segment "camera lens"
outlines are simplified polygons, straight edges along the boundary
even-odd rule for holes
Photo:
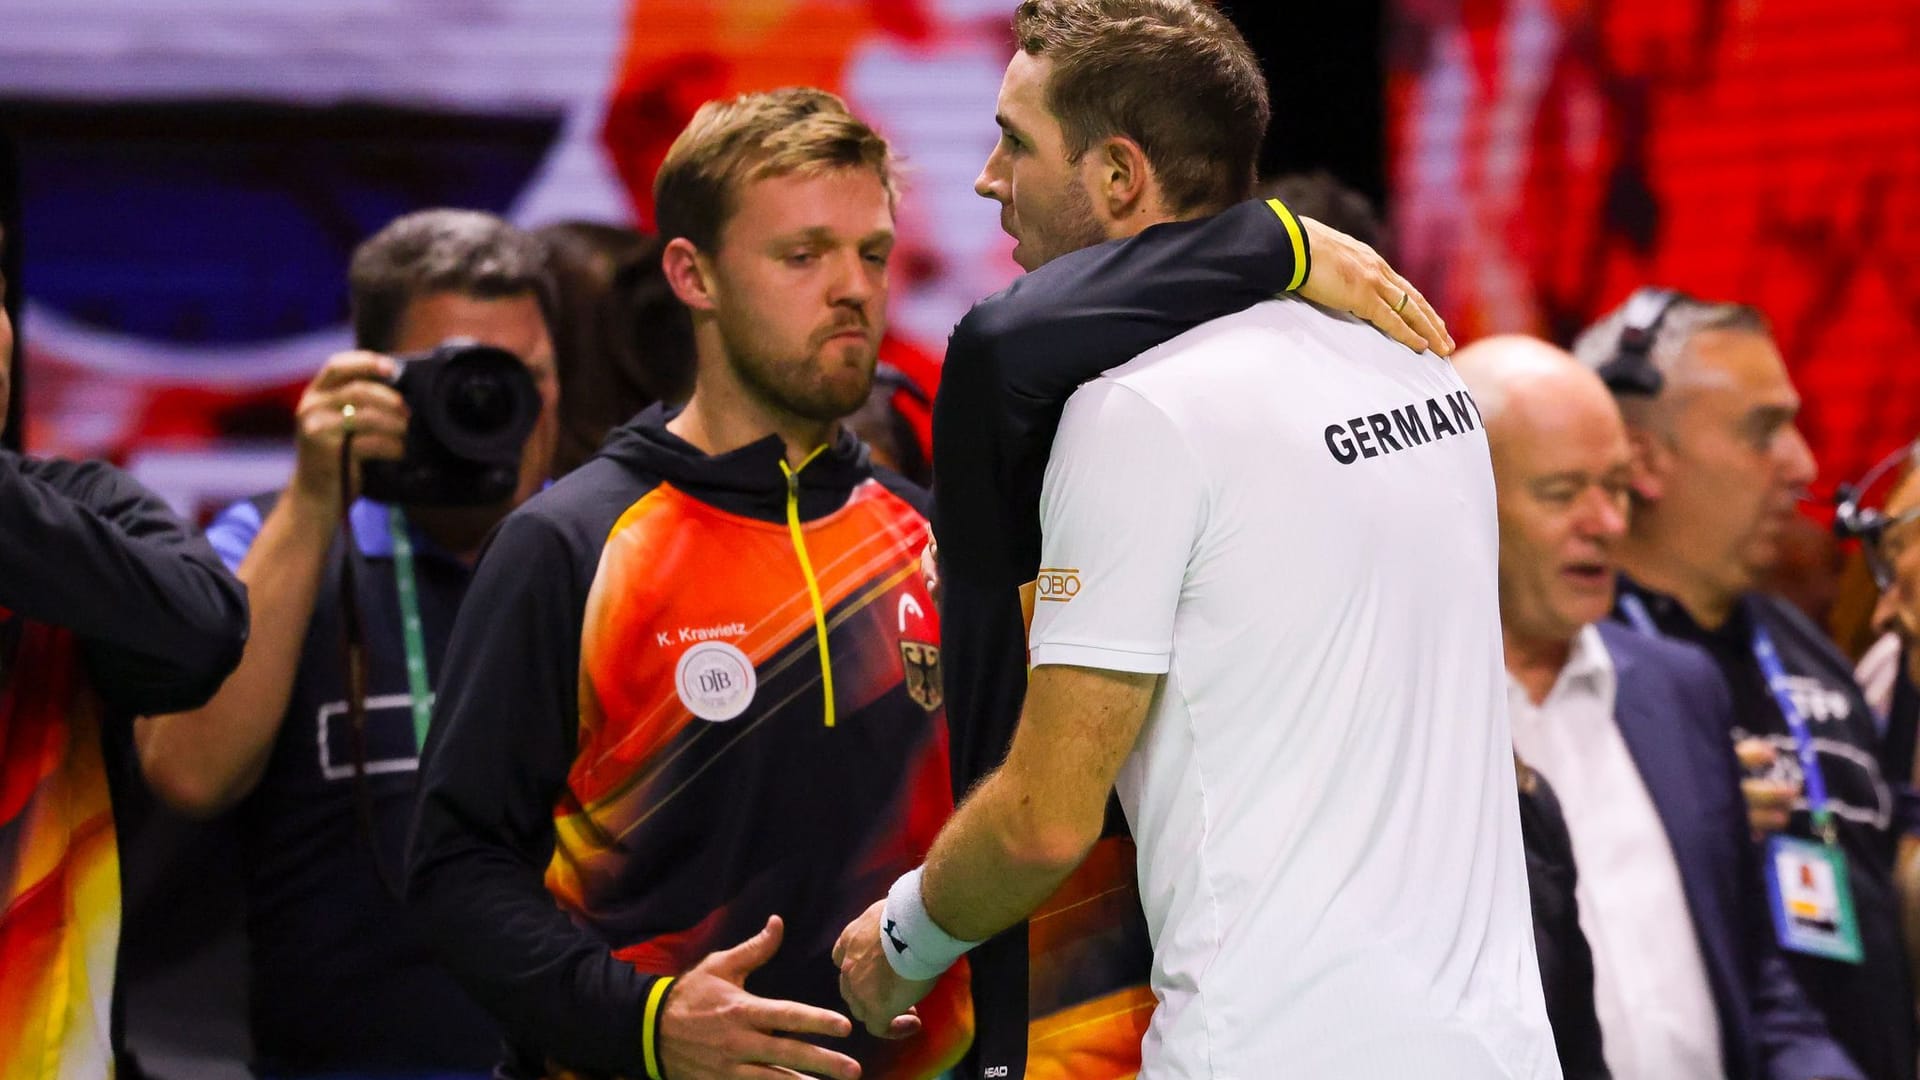
[[[450,390],[446,402],[449,419],[465,431],[477,435],[489,434],[505,426],[514,418],[515,400],[512,390],[494,372],[472,371],[464,374]]]

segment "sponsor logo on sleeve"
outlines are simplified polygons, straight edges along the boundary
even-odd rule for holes
[[[1035,583],[1035,597],[1038,602],[1070,602],[1081,590],[1080,572],[1073,568],[1041,568]]]

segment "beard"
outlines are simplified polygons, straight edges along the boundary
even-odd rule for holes
[[[1042,222],[1020,221],[1022,227],[1020,261],[1024,269],[1030,272],[1061,256],[1104,242],[1109,238],[1104,227],[1095,215],[1091,196],[1082,184],[1071,180],[1066,184],[1061,205]]]
[[[843,322],[814,333],[804,350],[781,350],[758,338],[748,320],[723,319],[718,323],[731,369],[743,388],[764,406],[776,412],[823,424],[839,421],[857,411],[869,396],[878,352],[872,343],[849,344],[824,340],[849,329],[868,330],[865,321]]]

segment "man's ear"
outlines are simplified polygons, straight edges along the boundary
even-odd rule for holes
[[[716,300],[713,268],[703,254],[685,237],[676,237],[665,246],[662,255],[662,267],[665,278],[677,299],[692,311],[711,311],[716,305]]]
[[[1665,442],[1643,428],[1630,428],[1627,433],[1631,450],[1631,489],[1634,496],[1645,503],[1658,502],[1664,495],[1664,483],[1671,467],[1672,450]]]
[[[1110,220],[1121,221],[1129,217],[1159,209],[1154,175],[1149,160],[1137,141],[1121,136],[1110,136],[1089,147],[1083,160],[1084,175],[1095,203]]]

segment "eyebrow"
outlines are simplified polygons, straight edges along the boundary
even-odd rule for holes
[[[994,118],[997,125],[1005,132],[1022,138],[1026,137],[1025,132],[999,112]]]
[[[779,247],[798,242],[812,244],[819,244],[833,241],[837,234],[830,228],[823,226],[814,226],[776,237],[773,245]],[[880,229],[859,238],[856,244],[864,246],[879,242],[893,242],[897,234],[891,229]]]

